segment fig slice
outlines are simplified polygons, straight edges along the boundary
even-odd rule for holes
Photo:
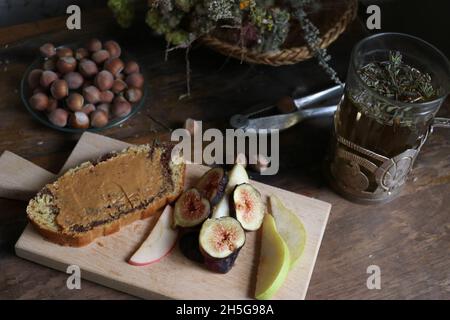
[[[253,231],[257,230],[261,227],[264,217],[266,211],[266,207],[262,199],[260,192],[250,184],[246,183],[239,185],[234,189],[232,198],[234,206],[234,214],[236,218],[241,224],[243,228],[247,231]]]
[[[233,266],[241,248],[245,245],[246,236],[241,224],[235,219],[231,217],[223,217],[218,219],[207,219],[203,224],[199,236],[199,242],[200,250],[204,257],[204,261],[205,265],[209,270],[220,273],[227,273]]]
[[[191,260],[195,262],[202,263],[204,262],[204,257],[200,251],[199,244],[199,230],[192,231],[188,231],[183,233],[180,237],[179,242],[179,246],[180,250],[184,256]]]
[[[200,192],[197,189],[193,188],[186,191],[180,196],[176,202],[174,210],[174,227],[178,226],[186,228],[193,227],[200,225],[203,221],[209,217],[210,213],[210,204],[208,200],[202,196]]]
[[[236,186],[240,184],[249,182],[249,178],[244,166],[240,164],[235,164],[234,166],[227,176],[228,180],[227,184],[225,188],[225,193],[217,204],[213,206],[212,213],[212,218],[219,218],[223,216],[230,216],[230,206],[229,199],[232,192]]]
[[[223,197],[228,180],[228,177],[224,169],[219,167],[217,167],[209,170],[201,177],[196,186],[196,187],[202,194],[206,198],[210,201],[211,206],[216,205],[220,200]]]

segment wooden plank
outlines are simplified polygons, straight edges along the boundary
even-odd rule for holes
[[[205,270],[202,266],[190,261],[183,256],[177,247],[172,254],[155,264],[143,267],[137,267],[126,264],[127,260],[151,229],[153,217],[129,225],[116,234],[98,239],[89,246],[82,248],[72,248],[62,247],[44,240],[31,226],[27,227],[16,244],[16,255],[64,272],[68,265],[75,264],[81,267],[83,278],[119,290],[144,298],[207,299],[248,299],[253,296],[258,260],[259,243],[258,239],[259,233],[248,233],[247,243],[241,251],[234,268],[226,275],[216,274]],[[257,182],[252,182],[264,196],[275,194],[300,216],[305,226],[308,235],[305,249],[302,259],[290,273],[287,280],[275,298],[280,299],[304,299],[305,297],[331,207],[330,204]],[[93,156],[92,150],[97,149],[96,156],[115,149],[119,144],[95,134],[84,134],[67,163],[73,164],[73,159],[87,159]],[[208,167],[188,164],[186,184],[188,186],[195,182]]]
[[[421,152],[403,193],[399,198],[388,204],[373,206],[362,206],[346,201],[327,188],[322,172],[322,160],[327,151],[331,119],[317,120],[305,122],[280,134],[280,172],[272,177],[255,175],[255,179],[299,193],[318,198],[333,204],[333,209],[307,295],[308,299],[449,299],[450,262],[448,258],[450,198],[450,130],[440,129],[434,130]],[[0,62],[0,151],[9,150],[55,173],[59,171],[78,140],[78,135],[67,135],[48,128],[33,120],[22,104],[18,90],[21,78],[27,66],[36,58],[39,46],[47,41],[59,44],[85,40],[90,37],[113,38],[138,59],[151,89],[150,99],[142,109],[142,114],[134,116],[121,127],[104,130],[102,134],[132,143],[151,142],[163,130],[149,116],[173,128],[180,126],[187,117],[203,120],[204,127],[225,128],[232,114],[251,112],[254,105],[267,105],[296,90],[298,96],[313,92],[331,85],[313,60],[288,67],[270,68],[263,66],[243,64],[215,53],[208,49],[196,45],[190,53],[193,82],[192,98],[179,100],[179,96],[185,92],[185,56],[183,50],[171,52],[168,63],[164,62],[165,41],[161,38],[151,36],[149,28],[142,24],[123,31],[113,23],[86,22],[83,17],[82,31],[74,32],[55,27],[59,31],[30,38],[20,43],[15,42],[29,37],[20,32],[20,28],[0,29],[0,43],[9,43],[8,49],[1,45]],[[24,203],[1,198],[0,205],[3,209],[0,215],[0,299],[123,299],[131,296],[83,280],[83,290],[69,290],[63,286],[67,275],[15,257],[12,249],[26,225]],[[333,63],[340,75],[346,74],[351,49],[366,33],[364,25],[358,21],[329,48]],[[435,6],[429,15],[423,16],[425,23],[416,25],[415,31],[445,52],[450,52],[450,43],[435,30],[442,19],[436,19],[436,13],[448,12]],[[367,290],[367,267],[374,264],[382,268],[382,290]],[[398,15],[394,9],[382,19],[394,29]],[[449,98],[437,116],[450,117]],[[414,6],[404,7],[410,17],[418,12]]]
[[[28,38],[37,36],[46,33],[58,31],[67,29],[66,22],[68,15],[63,16],[59,16],[41,20],[21,24],[0,28],[0,45],[8,45]],[[111,11],[107,8],[90,9],[87,13],[82,12],[82,26],[98,23],[113,21],[113,16]],[[70,32],[80,32],[76,30]]]
[[[56,178],[55,175],[28,161],[8,151],[4,151],[0,157],[0,197],[21,200],[28,200],[44,185],[50,182]]]

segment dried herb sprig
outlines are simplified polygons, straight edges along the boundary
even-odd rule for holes
[[[400,102],[413,103],[417,103],[429,101],[433,99],[438,95],[436,90],[433,86],[431,76],[403,62],[403,57],[401,53],[397,51],[391,51],[389,54],[389,60],[381,62],[372,62],[362,67],[358,72],[365,83],[377,92],[382,95]]]
[[[168,49],[179,48],[187,48],[191,45],[192,41],[210,33],[218,28],[235,28],[239,36],[239,44],[243,47],[263,53],[282,50],[294,20],[298,20],[304,33],[307,44],[318,61],[319,65],[323,68],[333,81],[342,85],[337,73],[330,64],[331,57],[325,48],[321,48],[320,31],[308,17],[307,11],[320,9],[322,1],[316,0],[147,0],[149,8],[146,17],[146,23],[156,32],[164,35],[169,44]],[[124,27],[130,26],[134,13],[134,0],[108,0],[108,4],[114,13],[119,23]]]
[[[312,2],[311,0],[290,0],[291,4],[295,11],[294,15],[300,22],[300,24],[305,35],[304,37],[307,44],[318,61],[319,66],[321,67],[336,84],[343,86],[343,84],[334,68],[330,64],[331,57],[328,53],[327,49],[322,47],[321,46],[322,39],[321,39],[319,30],[312,22],[308,17],[306,11],[305,13],[304,7]]]

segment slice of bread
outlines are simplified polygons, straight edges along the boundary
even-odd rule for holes
[[[86,162],[75,168],[68,171],[53,183],[45,186],[28,204],[27,213],[29,220],[44,237],[51,241],[62,245],[78,247],[91,243],[95,238],[117,232],[122,227],[134,221],[148,217],[170,202],[174,201],[183,192],[185,173],[185,164],[172,161],[171,156],[173,145],[165,144],[153,144],[130,147],[120,152],[109,153],[95,161]]]

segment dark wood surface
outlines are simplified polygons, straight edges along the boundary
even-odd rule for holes
[[[281,134],[281,168],[276,176],[263,177],[255,174],[252,178],[295,192],[330,202],[333,207],[307,295],[309,299],[450,299],[450,130],[439,129],[434,132],[421,153],[404,191],[399,198],[385,205],[362,206],[348,202],[331,191],[324,181],[321,170],[321,162],[325,154],[332,120],[316,120],[303,123]],[[149,83],[151,94],[142,111],[119,128],[107,130],[102,134],[130,142],[143,143],[158,137],[167,137],[171,128],[180,127],[187,117],[203,120],[207,126],[225,128],[229,117],[256,104],[272,102],[281,96],[293,92],[305,93],[330,86],[330,82],[313,60],[293,66],[276,68],[243,64],[215,53],[203,47],[195,46],[191,52],[192,84],[192,97],[179,101],[179,96],[185,93],[185,59],[183,51],[170,53],[168,62],[164,61],[165,41],[152,35],[144,25],[138,25],[130,32],[123,31],[113,23],[109,14],[97,14],[93,17],[88,14],[82,31],[65,31],[63,19],[0,29],[0,151],[9,150],[36,163],[49,170],[57,172],[77,141],[78,135],[63,134],[45,127],[31,118],[20,100],[19,85],[22,74],[35,57],[39,46],[47,40],[59,44],[85,40],[92,36],[116,39],[143,64]],[[0,299],[132,299],[134,297],[82,280],[82,290],[68,290],[65,286],[67,275],[15,257],[13,246],[26,225],[25,203],[0,198]],[[330,49],[336,69],[344,78],[352,46],[366,34],[360,21],[355,21],[348,30]],[[381,290],[369,290],[366,286],[368,265],[378,265],[381,269]],[[441,109],[440,116],[450,116],[448,101]]]

